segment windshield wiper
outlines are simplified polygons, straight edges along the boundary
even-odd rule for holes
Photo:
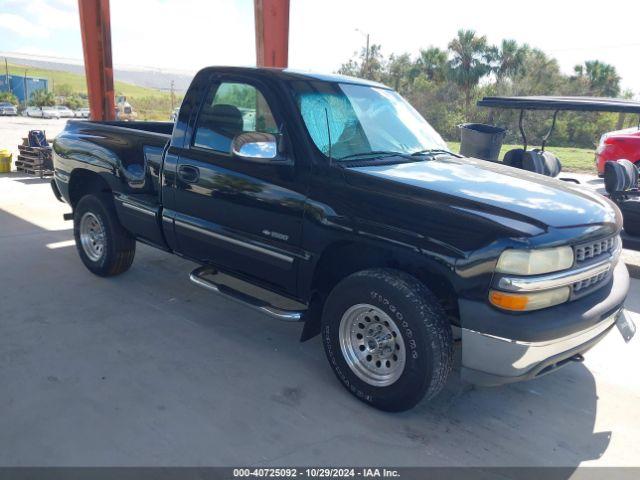
[[[372,156],[375,158],[382,158],[392,156],[399,156],[404,158],[408,158],[407,153],[392,151],[371,151],[367,152],[363,152],[351,154],[335,159],[339,161],[361,157],[367,157]]]
[[[448,150],[444,149],[430,148],[431,149],[426,149],[418,151],[411,153],[411,156],[428,155],[446,154],[455,155],[454,153]]]

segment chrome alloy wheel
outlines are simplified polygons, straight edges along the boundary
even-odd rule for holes
[[[372,305],[366,304],[357,304],[346,310],[341,319],[339,330],[339,343],[345,360],[352,371],[362,380],[370,385],[378,387],[386,387],[396,382],[403,372],[406,360],[406,352],[404,343],[400,330],[394,321],[382,310]]]
[[[104,254],[106,246],[106,238],[104,225],[100,219],[92,212],[85,212],[80,221],[79,232],[82,249],[90,260],[96,262],[100,260]]]

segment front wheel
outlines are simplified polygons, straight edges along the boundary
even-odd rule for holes
[[[388,269],[377,269],[358,272],[341,281],[333,290],[325,303],[322,320],[323,343],[328,360],[337,377],[350,392],[359,399],[379,409],[389,411],[402,411],[411,408],[424,398],[432,398],[443,388],[452,365],[452,339],[451,328],[445,314],[435,296],[415,278],[402,272]]]
[[[94,274],[105,277],[117,275],[128,270],[133,261],[135,254],[136,240],[121,225],[117,216],[111,197],[107,194],[100,194],[96,195],[86,195],[80,199],[74,210],[74,235],[78,252],[85,266]]]

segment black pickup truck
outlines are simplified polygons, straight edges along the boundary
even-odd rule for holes
[[[437,132],[397,93],[382,85],[352,78],[299,73],[291,70],[215,67],[202,69],[194,78],[174,123],[70,121],[54,143],[54,194],[72,206],[75,237],[80,258],[91,272],[105,277],[125,272],[132,265],[137,240],[199,263],[190,276],[193,283],[283,320],[303,322],[302,341],[320,334],[331,368],[347,389],[358,398],[383,410],[403,410],[437,394],[445,383],[460,345],[463,378],[480,385],[495,385],[538,377],[582,356],[616,325],[628,340],[635,330],[623,307],[629,287],[628,271],[620,258],[621,212],[606,198],[581,187],[520,170],[451,153]]]

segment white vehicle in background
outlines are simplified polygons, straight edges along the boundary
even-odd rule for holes
[[[0,102],[0,116],[14,116],[18,114],[18,111],[16,106],[9,102],[3,101],[4,102]]]
[[[169,119],[174,122],[177,120],[178,115],[180,108],[181,107],[176,107],[171,113]]]
[[[32,117],[42,117],[42,111],[40,107],[39,107],[30,106],[25,108],[25,109],[22,113],[23,116]]]
[[[42,118],[52,119],[54,118],[58,119],[62,117],[59,111],[53,106],[44,106],[42,107],[41,108],[42,114]]]
[[[59,112],[61,118],[72,118],[75,116],[73,111],[69,108],[66,106],[62,105],[58,105],[53,107],[55,110]]]
[[[77,118],[89,118],[90,114],[90,109],[86,107],[85,107],[75,110],[74,115]]]
[[[60,112],[51,106],[35,107],[37,106],[30,106],[25,109],[23,115],[30,117],[33,117],[49,119],[60,119]]]

